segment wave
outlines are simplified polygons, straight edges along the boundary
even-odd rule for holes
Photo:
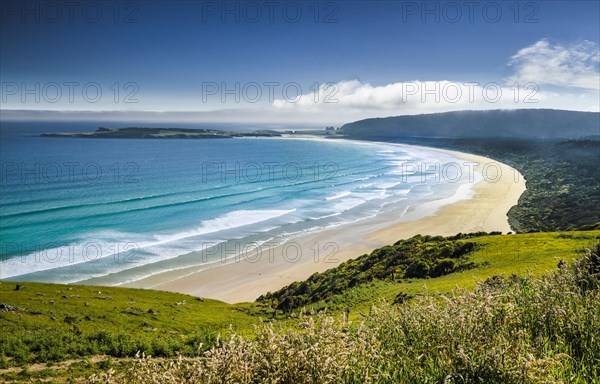
[[[118,201],[102,202],[50,208],[5,215],[0,216],[2,219],[15,218],[40,214],[56,212],[62,212],[70,210],[77,210],[83,208],[90,208],[107,205],[113,205],[120,206],[120,205],[132,202],[141,202],[165,196],[174,195],[172,194],[127,199]],[[123,213],[136,212],[160,208],[164,208],[207,201],[217,199],[254,193],[262,191],[264,189],[260,188],[255,190],[235,193],[211,196],[207,197],[170,203],[124,210],[115,211],[103,214],[94,215],[94,217],[99,217]],[[66,219],[76,219],[81,217],[72,217]]]
[[[112,232],[101,232],[88,236],[85,242],[69,244],[62,246],[48,248],[22,256],[15,257],[1,261],[0,278],[8,278],[70,266],[92,262],[113,257],[119,257],[122,253],[126,253],[124,257],[170,243],[177,242],[190,238],[248,226],[272,219],[294,212],[295,208],[290,210],[245,210],[230,212],[220,217],[205,221],[196,229],[165,235],[154,235],[151,240],[122,242],[121,239],[127,238],[131,239],[136,236]],[[143,261],[134,266],[144,265]],[[183,253],[180,248],[178,255]],[[109,239],[101,237],[111,236]],[[155,254],[158,249],[153,249]],[[88,240],[95,238],[99,240]],[[177,253],[171,256],[176,257]],[[197,242],[193,244],[201,244]]]
[[[343,192],[335,194],[325,198],[326,201],[334,200],[348,196],[352,194],[352,192],[348,191],[344,192]]]
[[[201,226],[193,230],[181,232],[171,235],[158,235],[154,237],[159,241],[155,244],[162,244],[183,239],[217,232],[241,227],[258,223],[294,212],[297,209],[289,210],[241,210],[228,213],[220,217],[203,222]]]
[[[66,222],[111,217],[116,215],[125,214],[177,207],[232,197],[241,196],[248,196],[256,193],[285,188],[309,185],[320,182],[319,180],[299,182],[281,186],[279,185],[251,190],[182,201],[178,201],[166,204],[161,204],[131,209],[124,209],[110,212],[93,214],[88,213],[77,216],[58,218],[53,218],[51,223]],[[0,216],[4,222],[7,219],[18,219],[24,217],[48,213],[64,212],[70,210],[78,210],[82,208],[91,208],[106,205],[120,205],[120,202],[102,202],[98,203],[94,203],[63,207],[57,207],[40,210],[4,215]],[[334,184],[324,184],[323,186],[315,188],[307,188],[299,191],[316,190],[353,184],[359,181],[369,180],[379,178],[386,175],[385,173],[377,173],[377,174],[351,181]],[[21,227],[33,227],[47,224],[45,221],[18,224]],[[367,173],[370,171],[362,171],[339,176],[342,177],[354,176]],[[259,200],[262,198],[254,198],[245,200],[234,205],[240,205]],[[125,199],[124,202],[143,201],[145,198],[135,199]],[[12,224],[2,224],[0,229],[12,228]],[[153,199],[157,196],[152,196],[147,199]],[[383,169],[377,169],[378,172]]]

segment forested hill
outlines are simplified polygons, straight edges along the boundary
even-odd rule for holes
[[[583,112],[547,109],[521,109],[514,110],[460,111],[431,114],[396,116],[394,117],[365,119],[344,125],[339,132],[352,138],[363,139],[379,139],[383,140],[401,137],[482,138],[496,137],[517,138],[552,139],[565,138],[574,139],[600,135],[600,113],[594,112]]]

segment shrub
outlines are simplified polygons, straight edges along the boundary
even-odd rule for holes
[[[448,274],[452,272],[456,269],[457,264],[455,260],[448,258],[443,258],[445,259],[440,259],[435,262],[429,273],[429,277],[437,277],[442,276]]]
[[[303,282],[295,282],[275,292],[266,294],[256,299],[263,304],[273,304],[275,299],[280,303],[277,309],[287,312],[322,300],[329,301],[341,293],[346,292],[351,288],[372,282],[384,280],[395,280],[404,276],[409,277],[427,277],[430,273],[430,265],[438,260],[451,258],[454,262],[454,268],[441,268],[436,272],[437,276],[461,269],[465,270],[476,266],[469,259],[470,253],[477,247],[476,243],[460,241],[455,237],[429,236],[417,235],[409,239],[397,241],[393,246],[385,246],[375,250],[356,259],[345,262],[336,267],[321,273],[315,273]],[[461,238],[481,236],[486,233],[481,232],[476,234],[460,235]]]
[[[428,276],[430,271],[430,266],[426,261],[422,260],[417,260],[409,265],[406,269],[404,276],[406,278],[424,278]]]

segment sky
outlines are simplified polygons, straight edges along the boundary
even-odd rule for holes
[[[600,107],[600,2],[594,1],[261,1],[0,1],[0,73],[2,93],[0,120],[38,119],[152,121],[336,125],[362,118],[470,109],[554,108],[597,112]]]

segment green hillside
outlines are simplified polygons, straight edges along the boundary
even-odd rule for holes
[[[214,345],[217,335],[227,331],[231,326],[233,330],[248,331],[258,318],[246,314],[245,306],[234,306],[213,300],[197,298],[187,295],[149,290],[53,284],[0,282],[0,327],[2,334],[0,341],[0,370],[15,366],[24,367],[37,363],[48,363],[52,366],[64,360],[75,359],[78,368],[83,363],[83,373],[105,366],[106,358],[98,356],[110,356],[116,358],[132,357],[139,351],[156,356],[167,357],[178,354],[193,355]],[[98,360],[98,364],[90,364],[88,359]],[[53,370],[49,369],[46,374],[53,376]]]
[[[299,314],[296,327],[283,327],[271,322],[256,329],[254,338],[249,339],[233,334],[228,335],[220,345],[198,358],[182,358],[175,361],[164,361],[141,357],[123,375],[110,371],[91,378],[92,383],[168,384],[237,383],[484,383],[512,384],[523,383],[598,383],[600,379],[600,315],[600,247],[594,247],[569,264],[563,262],[558,269],[540,276],[496,276],[478,284],[473,290],[458,289],[441,296],[427,294],[394,306],[379,300],[357,319],[320,313],[316,315]]]
[[[580,256],[583,249],[592,247],[600,240],[600,231],[557,232],[487,236],[479,234],[448,237],[418,236],[373,251],[320,274],[315,274],[305,281],[294,283],[276,292],[263,295],[258,301],[275,305],[286,311],[304,306],[320,309],[326,308],[349,311],[366,309],[377,300],[385,299],[392,303],[424,293],[433,294],[447,293],[457,287],[472,288],[478,282],[497,275],[535,275],[556,268],[560,260],[569,262]]]
[[[4,330],[0,343],[0,379],[8,382],[41,378],[63,382],[69,377],[85,378],[89,374],[113,368],[119,372],[131,366],[131,359],[138,351],[161,358],[169,358],[178,354],[193,357],[218,344],[218,335],[226,336],[230,331],[247,339],[256,338],[254,326],[266,320],[286,329],[300,328],[297,318],[300,309],[277,307],[274,300],[281,295],[299,296],[295,284],[255,303],[229,305],[221,302],[173,293],[121,288],[24,283],[2,282],[0,286],[0,329]],[[430,298],[460,287],[473,289],[478,282],[493,276],[528,275],[537,276],[546,271],[555,269],[560,261],[569,262],[583,254],[583,249],[592,247],[600,238],[600,230],[557,233],[542,233],[511,235],[463,235],[451,237],[417,237],[385,247],[319,275],[326,298],[317,297],[306,302],[305,309],[326,309],[337,318],[349,313],[349,319],[359,319],[383,298],[392,304],[400,296],[408,304],[424,294]],[[457,259],[454,270],[445,270],[439,278],[430,273],[424,278],[405,276],[410,264],[423,262],[435,270],[440,260]],[[349,270],[367,265],[370,272],[363,280]],[[384,265],[396,264],[393,276]]]

